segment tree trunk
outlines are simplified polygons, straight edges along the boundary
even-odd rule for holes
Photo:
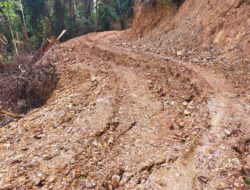
[[[84,0],[84,10],[85,8],[84,13],[84,17],[87,19],[89,19],[91,15],[93,6],[93,0]]]
[[[7,16],[8,24],[11,36],[14,49],[16,54],[18,55],[18,52],[16,42],[14,35],[14,34],[11,24],[10,18]]]
[[[74,0],[70,0],[70,19],[73,20],[75,19],[75,13],[74,4]]]
[[[22,28],[23,34],[26,40],[28,40],[27,26],[25,18],[24,13],[23,5],[21,0],[19,0],[21,10],[22,20]]]
[[[52,20],[50,14],[49,8],[46,0],[44,0],[45,9],[47,16],[48,20],[48,24],[49,26],[48,27],[49,31],[49,35],[53,34],[52,33],[53,28],[52,24]]]
[[[96,5],[95,3],[96,18],[96,29],[98,32],[99,28],[99,19],[98,6],[99,0],[97,0],[95,1]]]
[[[62,2],[61,0],[55,0],[54,3],[54,8],[53,6],[54,12],[54,17],[56,18],[53,24],[54,24],[53,27],[53,35],[58,35],[65,27],[64,19],[65,15],[65,2],[69,3],[68,2],[67,0],[66,2],[66,0]]]

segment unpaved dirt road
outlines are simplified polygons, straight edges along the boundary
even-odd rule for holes
[[[249,107],[244,101],[235,96],[234,91],[223,77],[201,68],[170,58],[151,53],[139,52],[113,45],[112,40],[119,40],[120,32],[107,32],[96,34],[92,34],[71,40],[54,48],[43,58],[42,63],[51,62],[56,65],[60,76],[58,85],[52,96],[44,106],[28,113],[25,118],[0,129],[0,189],[154,189],[172,190],[217,189],[247,189],[243,182],[242,175],[248,175],[250,142],[249,137]]]

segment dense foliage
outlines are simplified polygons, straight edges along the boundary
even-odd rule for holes
[[[58,36],[64,28],[67,32],[63,39],[65,40],[84,34],[94,31],[101,31],[115,29],[123,29],[127,27],[128,21],[133,13],[133,0],[52,0],[0,0],[0,46],[1,50],[6,52],[18,54],[32,51],[39,47],[44,40],[51,36]],[[1,43],[3,39],[8,42],[5,44]]]
[[[177,8],[186,0],[140,0],[141,3],[146,6],[152,6],[156,7],[154,6],[167,7],[177,7]]]

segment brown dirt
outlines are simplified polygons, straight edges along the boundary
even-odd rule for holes
[[[186,62],[207,67],[218,73],[223,73],[227,79],[235,88],[239,90],[238,95],[244,97],[250,97],[250,46],[250,4],[248,0],[236,0],[222,1],[212,0],[208,1],[204,0],[197,2],[190,0],[186,0],[182,6],[176,11],[165,10],[165,15],[170,15],[165,17],[159,17],[161,20],[156,19],[158,24],[151,30],[146,30],[143,36],[138,35],[138,26],[140,29],[140,23],[147,23],[148,17],[144,15],[143,11],[139,11],[132,28],[129,32],[132,32],[132,41],[125,47],[134,47],[134,49],[157,53],[162,55],[175,57],[180,52],[178,58]],[[158,13],[153,11],[149,14],[151,18],[158,18]],[[126,38],[128,35],[126,32],[122,38]],[[134,40],[137,35],[138,40]],[[162,11],[159,15],[163,15]]]
[[[56,66],[57,71],[60,76],[57,87],[45,105],[30,112],[23,118],[0,129],[0,189],[86,189],[155,190],[183,190],[246,190],[250,188],[243,181],[250,178],[250,145],[249,141],[250,111],[246,88],[247,81],[235,88],[235,84],[230,82],[223,69],[216,70],[213,65],[205,64],[190,64],[185,55],[165,54],[161,52],[162,33],[159,41],[150,39],[146,36],[138,41],[132,43],[124,40],[128,32],[114,32],[94,33],[74,39],[53,48],[40,63],[43,64],[51,63]],[[177,48],[179,43],[175,41],[170,48]],[[194,48],[197,43],[189,43],[190,47]],[[236,74],[242,78],[246,77],[243,71],[242,75]],[[245,94],[238,94],[245,89]],[[187,4],[183,3],[184,9]]]

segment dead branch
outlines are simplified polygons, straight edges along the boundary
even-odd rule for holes
[[[10,112],[0,109],[0,115],[6,116],[11,118],[20,119],[24,117],[23,115],[18,114]]]
[[[58,43],[60,39],[66,32],[66,30],[63,30],[60,35],[56,38],[53,36],[45,41],[46,42],[43,42],[41,46],[35,54],[32,60],[31,59],[31,63],[34,63],[41,59],[47,51],[53,47],[54,45]]]

